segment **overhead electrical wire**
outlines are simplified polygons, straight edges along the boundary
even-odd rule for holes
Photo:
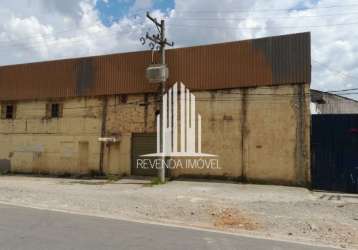
[[[358,80],[358,77],[346,74],[347,73],[334,69],[333,69],[326,64],[323,63],[317,60],[312,58],[311,60],[316,63],[326,68],[330,72],[335,74],[335,76],[339,76],[343,79],[350,78],[356,80]],[[349,89],[332,90],[328,90],[323,92],[330,93],[340,95],[358,95],[358,93],[355,92],[351,93],[343,93],[341,92],[358,91],[358,88],[347,88]]]
[[[55,35],[67,33],[71,32],[75,32],[87,30],[92,29],[96,27],[100,27],[97,25],[91,25],[93,26],[89,26],[80,28],[64,30],[54,32],[50,34],[46,34],[42,35],[39,34],[22,37],[18,39],[4,40],[0,40],[0,46],[1,48],[1,44],[5,43],[5,45],[10,44],[10,45],[17,42],[22,41],[27,42],[28,44],[30,38],[37,38],[42,39],[47,37],[50,38],[56,39]],[[106,32],[118,32],[118,30],[110,30],[110,27],[106,27],[107,29],[98,30],[96,31],[92,31],[91,33]],[[81,35],[88,35],[89,33],[84,33],[86,34],[78,34]],[[63,38],[74,38],[72,37],[60,37]],[[39,42],[44,42],[42,41],[36,41]]]
[[[92,29],[99,26],[97,24],[89,26],[80,28],[72,29],[57,31],[47,35],[39,35],[39,34],[31,36],[24,37],[20,39],[2,40],[0,42],[0,48],[5,47],[23,46],[22,44],[16,42],[24,40],[28,47],[29,43],[28,39],[35,38],[45,39],[47,36],[52,36],[51,39],[56,39],[55,35],[62,34],[70,32],[74,32]],[[221,29],[237,29],[252,30],[261,29],[264,27],[241,27],[219,26],[208,26],[181,24],[177,25],[173,24],[169,24],[169,26],[177,27],[181,28],[182,27],[196,27],[200,28]],[[294,26],[272,26],[272,28],[317,28],[334,26],[353,25],[358,24],[358,22],[352,22],[348,23],[328,24],[320,25],[316,25]],[[35,44],[42,44],[48,42],[45,40],[40,41],[30,41],[30,43]],[[92,34],[98,32],[119,32],[115,30],[100,30],[98,31],[93,31]],[[54,41],[50,41],[49,43],[55,42],[56,43],[69,42],[73,41],[60,41],[56,40]],[[198,18],[193,20],[208,20],[212,18]],[[283,18],[297,18],[290,16],[288,17],[280,17]],[[326,15],[312,16],[310,17],[320,17]],[[305,16],[296,16],[301,18],[305,18]],[[229,20],[231,19],[224,18],[221,20]],[[134,13],[140,13],[143,11],[138,11]],[[72,37],[64,37],[67,38],[74,38]],[[175,18],[181,18],[179,17],[172,17]],[[243,17],[242,20],[246,20]],[[333,5],[329,7],[334,7]],[[330,16],[329,14],[325,16]],[[87,33],[84,35],[88,35]],[[337,5],[334,6],[337,7]]]
[[[99,26],[97,25],[90,25],[92,26],[83,27],[79,28],[62,30],[50,33],[51,34],[41,34],[31,35],[19,38],[20,39],[12,39],[4,40],[0,40],[0,45],[3,43],[7,43],[12,42],[10,43],[21,41],[28,41],[28,39],[35,38],[41,38],[53,36],[66,33],[74,32],[91,29]]]
[[[87,41],[82,40],[72,41],[74,40],[60,41],[54,40],[56,41],[37,41],[33,43],[21,44],[15,44],[7,46],[0,46],[0,50],[5,49],[11,47],[25,49],[29,48],[29,47],[34,49],[38,48],[42,48],[45,46],[49,49],[51,48],[47,47],[50,45],[58,47],[62,47],[71,45],[79,43],[83,43]],[[119,35],[115,32],[107,32],[111,34],[94,37],[87,34],[86,37],[88,37],[91,39],[88,41],[92,41],[96,42],[110,38]],[[7,51],[0,51],[0,55],[1,54],[7,53]],[[80,39],[80,37],[75,37],[75,39]],[[73,36],[72,39],[74,39]]]
[[[31,35],[19,38],[20,39],[12,39],[4,40],[0,40],[0,44],[2,43],[15,42],[24,40],[25,41],[32,38],[42,38],[48,36],[52,36],[65,33],[80,31],[87,30],[97,27],[101,27],[100,26],[109,28],[102,23],[98,23],[98,24],[91,25],[83,27],[74,28],[61,30],[57,31],[51,32],[51,34],[39,34]],[[138,16],[136,15],[132,15],[132,14],[127,17],[133,16],[132,17]],[[119,19],[120,18],[115,19],[118,21]],[[139,13],[138,11],[137,13]]]
[[[70,40],[66,41],[62,41],[54,40],[50,41],[42,40],[43,41],[38,41],[22,43],[14,43],[6,45],[0,45],[0,49],[2,48],[17,47],[30,47],[35,48],[38,46],[33,46],[39,44],[42,48],[45,43],[45,47],[46,46],[54,44],[55,45],[63,43],[71,43],[84,42],[82,41],[72,41]],[[191,27],[201,28],[218,29],[223,30],[221,29],[250,30],[255,30],[264,28],[268,27],[241,27],[219,26],[212,26],[196,25],[180,24],[182,25],[168,24],[168,26],[175,27],[180,27],[184,28]],[[354,25],[358,24],[358,22],[354,22],[350,23],[343,23],[335,24],[321,25],[299,26],[271,26],[271,28],[298,28],[296,29],[303,28],[313,28],[330,27],[335,26]],[[98,30],[100,31],[95,31],[90,34],[104,32],[109,33],[108,35],[93,37],[88,34],[83,34],[90,37],[95,41],[97,39],[102,39],[105,37],[116,35],[118,31]],[[68,39],[80,38],[78,37],[69,37]]]
[[[255,19],[272,19],[270,18],[279,19],[285,19],[306,18],[318,18],[335,16],[352,15],[357,15],[358,17],[358,12],[349,12],[347,13],[339,13],[323,15],[296,15],[276,16],[255,16],[235,17],[196,17],[178,16],[166,17],[166,19],[183,20],[201,21],[201,20],[205,21],[209,21],[214,20],[212,21],[220,20],[229,21],[234,20],[232,21],[241,20],[247,20],[248,18]]]
[[[289,8],[275,9],[272,8],[268,9],[251,9],[239,10],[240,9],[233,10],[185,10],[175,9],[174,11],[177,13],[222,13],[243,12],[271,12],[292,11],[303,11],[313,9],[315,10],[320,9],[342,8],[347,7],[353,7],[358,6],[358,4],[349,4],[345,5],[341,5],[321,6],[317,6],[305,7],[297,8],[293,7]]]
[[[11,43],[16,42],[20,40],[26,40],[33,38],[43,38],[47,36],[54,36],[60,34],[85,30],[91,29],[99,26],[97,25],[105,25],[101,24],[98,24],[89,26],[85,27],[82,27],[74,29],[67,29],[54,32],[50,34],[40,35],[39,34],[23,37],[19,39],[0,40],[0,45],[3,43]],[[340,16],[352,14],[357,14],[358,12],[349,12],[347,13],[338,13],[325,15],[307,16],[298,15],[294,16],[274,16],[271,18],[280,18],[284,19],[299,18],[308,18],[312,17],[316,18],[328,16]],[[188,17],[184,18],[179,16],[175,16],[173,17],[166,17],[169,18],[179,19],[198,20],[244,20],[247,18],[222,18],[218,17],[212,18],[213,17],[196,18],[198,17],[192,18]],[[311,7],[313,9],[324,8],[342,7],[349,6],[358,6],[358,4],[354,4],[350,5],[338,5],[322,7]],[[142,13],[146,11],[145,8],[137,11],[133,12],[129,15],[123,17],[138,17],[137,13]],[[263,19],[270,18],[262,16],[260,17],[251,17],[257,19]],[[327,25],[317,26],[318,27],[324,27]],[[314,27],[312,26],[301,26],[304,27]],[[356,24],[356,23],[347,24],[347,25]],[[279,9],[282,10],[290,10],[288,9]],[[339,25],[346,25],[344,24],[336,24]],[[304,9],[311,9],[309,7]],[[300,28],[298,27],[294,26],[294,28]],[[120,20],[118,18],[114,20]],[[244,28],[247,29],[251,29],[251,28]],[[112,22],[115,23],[115,21]],[[286,26],[289,27],[291,26]],[[257,28],[252,28],[253,29]]]
[[[340,92],[356,91],[358,91],[358,88],[352,88],[348,89],[334,90],[323,91],[325,92],[332,93],[339,93],[341,94],[338,95],[351,94],[358,94],[358,92],[356,93],[341,93]]]
[[[337,73],[343,76],[345,77],[343,78],[350,78],[356,80],[358,80],[358,77],[352,76],[347,74],[343,72],[332,68],[326,64],[323,63],[318,61],[319,60],[313,59],[312,60],[312,61],[324,67],[330,71],[333,72]]]
[[[248,29],[252,30],[256,29],[260,29],[263,27],[238,27],[216,26],[187,25],[183,24],[181,25],[169,25],[175,27],[195,27],[202,28],[235,29]],[[297,26],[273,26],[273,28],[317,28],[334,26],[353,25],[358,24],[358,22],[351,22],[349,23],[344,23],[321,25]],[[58,46],[64,43],[74,43],[83,42],[82,40],[78,41],[70,41],[72,40],[64,41],[60,41],[56,40],[48,41],[42,40],[44,41],[36,41],[35,45],[36,44],[41,44],[41,48],[45,44],[46,46],[54,44]],[[358,95],[358,93],[354,92],[348,93],[350,91],[354,91],[358,90],[358,88],[353,88],[349,89],[337,90],[325,91],[328,93],[335,93],[346,92],[339,95]],[[65,30],[51,33],[50,35],[60,34],[63,33],[82,30],[91,29],[97,26],[97,25],[76,29]],[[116,32],[113,34],[109,34],[102,36],[97,37],[94,39],[101,39],[111,37],[117,35],[117,31],[99,30],[101,31],[95,31],[91,34],[98,32],[105,32],[109,33]],[[312,9],[327,8],[331,8],[353,6],[358,6],[358,4],[351,5],[338,5],[322,7],[312,7]],[[27,40],[27,44],[10,44],[9,47],[23,46],[35,48],[34,43],[29,44]],[[345,74],[345,73],[334,70],[334,71],[353,79],[358,79],[358,78]],[[195,19],[193,18],[190,20],[211,20],[211,18],[199,18]],[[332,14],[330,15],[312,16],[310,17],[332,16],[340,14]],[[264,11],[266,12],[266,10],[247,10],[247,12]],[[316,62],[321,65],[328,67],[322,63],[318,62],[319,61],[312,59]],[[230,18],[222,18],[222,20],[230,20]],[[288,10],[293,10],[291,9],[282,9],[279,11]],[[296,16],[303,18],[310,16]],[[297,18],[295,17],[281,17],[284,18]],[[8,41],[0,41],[0,44],[6,42]],[[84,35],[88,36],[92,38],[88,33]],[[44,38],[39,35],[35,35],[41,38]],[[241,19],[236,19],[232,18],[232,20],[239,20]],[[278,11],[277,9],[275,10],[269,10],[272,11]],[[311,8],[306,8],[303,10],[310,9]],[[7,42],[14,42],[14,40],[10,40],[12,41]],[[219,18],[212,18],[215,20]],[[181,18],[179,17],[173,17],[176,18]],[[355,14],[354,12],[350,14]],[[0,48],[4,46],[0,46]],[[68,37],[73,38],[74,37]]]
[[[337,26],[354,25],[358,25],[358,20],[357,22],[345,23],[332,24],[322,25],[317,25],[297,26],[272,26],[252,27],[242,27],[222,26],[212,26],[196,25],[182,24],[178,25],[172,24],[168,24],[168,26],[175,27],[181,27],[185,28],[190,27],[204,28],[226,30],[224,29],[245,30],[253,30],[267,28],[267,27],[274,28],[288,28],[292,29],[299,28],[305,28],[309,29],[313,28],[332,27]]]
[[[299,11],[310,9],[334,8],[341,7],[347,7],[358,6],[358,4],[351,4],[347,5],[334,5],[330,6],[314,7],[306,7],[303,9],[297,9]],[[64,33],[75,31],[84,30],[96,27],[98,25],[91,25],[91,26],[73,29],[69,29],[65,30],[57,31],[50,34],[48,35],[52,35]],[[255,9],[251,10],[241,10],[239,11],[248,12],[273,11],[296,10],[296,9],[267,9],[259,10]],[[349,12],[347,13],[341,13],[330,15],[307,16],[301,16],[297,15],[297,17],[321,17],[328,16],[345,15],[354,14],[358,13],[358,12]],[[148,10],[146,9],[141,9],[134,12],[131,12],[131,14],[123,17],[138,17],[137,13],[144,13]],[[196,10],[190,11],[184,11],[172,9],[177,12],[203,12],[202,10],[194,11]],[[24,39],[28,39],[30,38],[39,36],[40,37],[44,37],[39,35],[34,35],[32,36],[28,36],[21,38]],[[290,16],[284,17],[285,16],[279,17],[275,16],[275,18],[297,18],[295,17]],[[14,40],[10,39],[12,40],[0,40],[0,43],[5,42],[13,42]],[[209,11],[212,12],[219,13],[223,11],[218,11],[214,10],[216,11]],[[229,12],[234,11],[232,10],[228,10]],[[178,17],[172,17],[175,18],[180,18]],[[261,17],[264,18],[266,17]],[[205,19],[207,18],[202,18]]]

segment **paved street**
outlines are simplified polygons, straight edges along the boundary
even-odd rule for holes
[[[175,249],[179,250],[188,249],[226,249],[281,250],[279,249],[315,250],[334,249],[302,245],[298,244],[230,235],[226,234],[156,225],[131,222],[87,216],[78,215],[27,208],[4,205],[0,204],[0,248],[3,250],[13,250],[22,249],[33,250],[50,249],[54,250],[61,249],[74,249],[78,250],[83,249],[89,250],[110,249],[144,249],[148,250],[153,249]]]

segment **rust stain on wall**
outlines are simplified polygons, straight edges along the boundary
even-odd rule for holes
[[[167,51],[167,62],[170,72],[168,82],[168,87],[175,82],[180,81],[184,82],[189,89],[196,90],[227,89],[242,87],[267,86],[294,83],[310,83],[311,74],[310,55],[310,33],[295,34],[242,41],[192,47],[172,49]],[[156,85],[149,84],[145,77],[145,69],[151,62],[151,51],[136,52],[72,59],[33,63],[0,67],[0,100],[18,100],[86,96],[95,96],[121,94],[146,93],[153,93],[158,91]]]

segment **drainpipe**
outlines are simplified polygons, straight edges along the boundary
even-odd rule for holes
[[[108,97],[106,96],[103,97],[102,108],[102,112],[101,131],[101,137],[105,137],[106,133],[106,127],[107,111]],[[104,173],[103,169],[104,161],[104,155],[105,143],[103,142],[101,142],[100,149],[100,156],[99,167],[99,171],[100,175],[103,175]]]

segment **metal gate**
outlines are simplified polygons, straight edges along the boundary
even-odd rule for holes
[[[131,175],[146,176],[153,176],[157,175],[158,171],[154,168],[152,168],[147,165],[146,168],[140,167],[141,166],[136,164],[138,159],[143,159],[139,156],[141,155],[155,153],[156,151],[156,134],[154,133],[140,133],[136,134],[132,134],[132,158]],[[152,162],[155,158],[149,158]]]
[[[312,186],[316,189],[336,191],[358,193],[358,114],[346,115],[328,114],[322,115],[312,115],[311,148],[311,162]]]

